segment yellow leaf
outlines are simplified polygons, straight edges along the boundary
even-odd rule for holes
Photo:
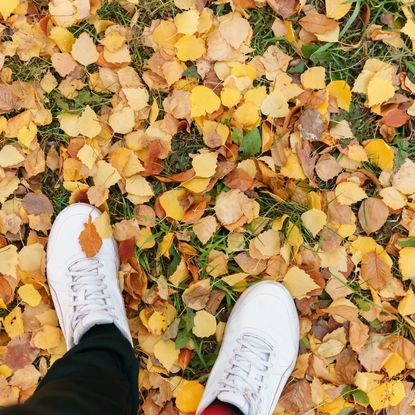
[[[410,289],[401,300],[399,303],[398,308],[398,312],[403,316],[407,316],[415,313],[415,296],[414,292]]]
[[[349,159],[355,161],[360,162],[364,162],[368,161],[368,157],[367,154],[362,146],[358,144],[350,144],[348,147],[348,152],[347,154]]]
[[[173,46],[176,41],[177,31],[176,25],[172,22],[163,20],[160,23],[153,32],[152,35],[154,42],[162,47],[169,47]]]
[[[382,198],[383,202],[389,207],[394,210],[401,209],[407,204],[407,198],[403,195],[397,190],[393,187],[386,187],[379,192],[379,194]]]
[[[349,11],[352,5],[351,3],[347,2],[347,0],[327,0],[325,1],[326,7],[326,13],[327,17],[337,20],[338,20],[344,17]]]
[[[305,271],[301,269],[296,266],[292,266],[285,275],[283,281],[284,285],[290,293],[294,298],[302,298],[306,297],[309,292],[319,288],[319,287],[309,275]]]
[[[293,179],[302,180],[306,179],[301,165],[297,155],[291,152],[289,154],[285,165],[281,168],[280,173],[285,176]]]
[[[345,205],[351,205],[368,197],[362,188],[355,182],[343,182],[338,184],[335,190],[336,199],[338,203]]]
[[[43,350],[47,350],[52,349],[58,346],[61,342],[62,338],[62,334],[61,329],[50,325],[45,325],[34,335],[33,342],[35,346]]]
[[[143,109],[148,106],[149,96],[148,91],[144,88],[123,88],[122,90],[126,97],[129,105],[134,111],[139,111]]]
[[[9,377],[13,374],[13,370],[11,368],[4,364],[0,365],[0,375],[5,377],[5,378]]]
[[[329,402],[325,403],[324,403],[320,406],[319,407],[319,413],[321,410],[321,414],[326,415],[338,415],[345,408],[353,408],[352,404],[346,401],[341,397],[339,397]]]
[[[93,138],[95,137],[101,132],[102,128],[97,115],[93,109],[88,105],[87,105],[78,120],[78,127],[79,133],[86,136],[86,137]]]
[[[367,392],[369,399],[370,404],[374,411],[377,411],[386,408],[390,406],[396,406],[404,399],[406,395],[404,385],[401,381],[392,381],[390,382],[381,384],[375,388]]]
[[[244,285],[246,284],[245,281],[249,276],[249,274],[243,273],[236,273],[234,274],[228,275],[224,277],[221,278],[221,280],[231,286],[239,285]]]
[[[6,19],[12,14],[19,4],[21,0],[0,0],[0,12],[4,19]]]
[[[9,196],[17,189],[20,183],[20,182],[19,178],[15,177],[16,176],[10,177],[10,176],[3,180],[0,179],[0,203],[4,203]],[[0,266],[0,273],[1,271],[1,264]]]
[[[350,86],[346,82],[341,80],[332,81],[328,84],[327,89],[330,96],[336,98],[338,106],[346,111],[349,111],[352,97]]]
[[[402,372],[405,368],[405,360],[396,352],[392,352],[384,362],[383,361],[383,366],[389,377],[390,378],[391,378]]]
[[[196,155],[193,159],[192,162],[193,169],[195,170],[195,174],[197,177],[208,178],[212,177],[215,174],[217,166],[217,160],[218,154],[215,152],[207,152],[209,153],[204,153]]]
[[[392,186],[402,193],[406,195],[412,195],[415,191],[415,163],[408,159],[400,168],[394,175],[392,179]]]
[[[180,262],[175,271],[169,278],[169,282],[170,282],[175,286],[177,287],[189,277],[189,272],[185,261],[182,257]]]
[[[287,243],[291,246],[298,248],[302,245],[304,241],[300,230],[294,223],[290,222],[289,223],[287,230],[286,239],[287,237]]]
[[[179,356],[180,350],[176,349],[175,343],[171,340],[159,340],[154,347],[154,355],[158,361],[162,364],[167,371],[170,371],[176,362]]]
[[[368,106],[372,107],[376,105],[381,104],[387,101],[395,95],[395,89],[390,79],[387,79],[376,76],[373,76],[370,80],[367,88]]]
[[[405,247],[400,250],[399,255],[399,268],[401,273],[404,280],[415,278],[415,247]]]
[[[306,228],[314,237],[323,229],[327,222],[327,215],[322,211],[318,209],[311,209],[302,214],[301,217],[303,223]]]
[[[406,34],[411,40],[415,40],[415,23],[412,19],[408,19],[405,25],[402,27],[401,32],[402,33]]]
[[[16,271],[17,266],[18,262],[18,257],[17,248],[13,245],[8,245],[0,249],[0,274],[7,275],[17,278]]]
[[[82,32],[79,37],[75,41],[71,50],[71,54],[74,59],[82,65],[87,66],[97,61],[99,57],[99,54],[92,38],[87,32]]]
[[[270,93],[265,99],[262,103],[261,108],[261,112],[265,115],[277,118],[286,117],[289,113],[289,108],[287,100],[280,90],[276,89]]]
[[[108,212],[104,211],[101,215],[96,218],[93,223],[101,239],[104,239],[112,236],[113,233],[109,215]]]
[[[84,165],[90,169],[92,169],[98,157],[97,150],[95,149],[91,146],[87,144],[83,144],[85,145],[78,151],[77,156],[77,157]]]
[[[79,118],[77,114],[67,113],[63,113],[58,116],[59,121],[60,123],[60,127],[65,133],[71,137],[76,137],[80,134],[79,129],[78,118]]]
[[[372,139],[369,143],[365,145],[365,150],[370,161],[376,165],[383,170],[388,171],[393,170],[394,164],[394,152],[393,148],[386,143],[383,139]]]
[[[183,208],[180,203],[180,201],[186,194],[186,190],[179,188],[177,189],[169,190],[161,195],[159,199],[160,204],[166,214],[166,216],[179,221],[183,219],[185,212]]]
[[[34,243],[24,246],[20,251],[18,257],[18,265],[21,270],[30,273],[41,273],[43,276],[45,271],[46,255],[43,245],[39,243]]]
[[[151,197],[155,194],[150,184],[143,176],[137,174],[133,176],[126,179],[126,184],[125,188],[128,193],[133,195],[152,198]]]
[[[315,35],[319,41],[325,42],[329,42],[333,43],[338,42],[339,38],[340,31],[340,27],[338,23],[336,21],[337,25],[337,26],[333,28],[333,29],[321,34],[316,33]]]
[[[196,312],[194,319],[194,325],[192,331],[196,336],[200,338],[209,337],[215,334],[217,326],[216,317],[204,310]]]
[[[142,227],[144,228],[140,228],[137,238],[136,245],[141,249],[149,249],[155,246],[156,242],[151,230],[149,227]]]
[[[24,328],[22,314],[21,309],[18,305],[4,318],[3,322],[5,330],[9,337],[12,338],[16,337],[24,333]]]
[[[231,70],[231,74],[237,77],[247,77],[251,79],[251,80],[255,80],[257,76],[257,71],[255,67],[253,66],[254,65],[248,64],[237,63],[233,65]]]
[[[26,284],[18,288],[18,293],[22,301],[26,302],[29,306],[34,307],[38,306],[40,303],[42,298],[40,294],[35,288],[32,284]]]
[[[201,85],[200,85],[193,88],[191,92],[191,117],[198,117],[215,112],[220,108],[221,102],[219,98],[211,89]]]
[[[168,326],[167,320],[166,319],[162,312],[155,311],[150,317],[148,320],[148,328],[151,334],[158,335],[160,335],[165,332]]]
[[[22,128],[18,130],[17,137],[18,139],[24,146],[29,147],[32,142],[35,138],[37,134],[37,126],[32,122],[30,122],[29,125]]]
[[[130,133],[133,129],[135,124],[135,115],[133,110],[130,106],[125,106],[125,107],[114,109],[109,117],[108,123],[114,132],[120,134],[126,134]]]
[[[191,60],[193,61],[198,59],[203,56],[206,50],[205,48],[205,44],[203,40],[193,35],[185,35],[176,42],[175,46],[177,51],[176,55],[178,59],[184,62]]]
[[[223,105],[229,108],[236,106],[240,101],[241,97],[241,93],[237,89],[228,87],[224,87],[221,92],[221,100]]]
[[[174,234],[172,231],[164,236],[160,244],[159,251],[159,255],[162,256],[169,258],[169,250],[173,242],[174,238]]]
[[[314,90],[323,89],[326,87],[325,78],[325,68],[320,66],[310,68],[304,72],[301,76],[301,83],[305,89],[316,89]]]
[[[25,160],[25,157],[19,152],[15,146],[8,144],[7,143],[0,151],[0,167],[5,168],[16,165],[20,163]]]
[[[260,116],[258,107],[253,103],[249,101],[246,101],[237,108],[234,113],[234,118],[238,123],[242,124],[243,128],[249,129],[258,124],[260,120]]]
[[[198,27],[199,23],[199,12],[196,10],[190,10],[177,14],[174,18],[174,22],[177,28],[177,32],[183,34],[188,35],[192,35],[197,32]]]
[[[71,32],[67,29],[62,27],[53,27],[50,32],[49,36],[56,44],[61,51],[61,52],[70,53],[72,49],[72,47],[75,42],[75,38]]]
[[[261,233],[250,241],[250,257],[257,259],[267,259],[279,254],[280,250],[280,238],[279,233],[276,229],[271,229]]]
[[[196,177],[182,183],[181,186],[189,190],[194,193],[201,193],[205,191],[209,185],[210,183],[210,178],[200,178]]]
[[[117,170],[110,164],[103,160],[97,161],[97,170],[96,174],[94,178],[94,185],[102,185],[108,188],[117,183],[121,178]]]
[[[184,413],[192,413],[196,411],[198,407],[202,397],[204,391],[204,387],[197,381],[191,381],[187,382],[184,382],[180,384],[176,391],[176,405],[179,410]]]

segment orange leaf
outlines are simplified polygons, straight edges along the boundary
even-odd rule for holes
[[[395,108],[386,112],[381,120],[382,123],[387,125],[391,127],[398,128],[406,124],[410,118],[408,114],[402,110],[397,108]]]
[[[184,348],[180,350],[179,359],[178,357],[178,362],[183,371],[184,370],[185,370],[189,363],[191,359],[192,355],[192,350]]]
[[[249,9],[256,8],[256,5],[254,0],[233,0],[233,4],[237,7],[244,9]]]
[[[135,253],[135,240],[133,239],[129,239],[121,241],[120,241],[118,245],[118,251],[121,263],[122,262],[124,262],[132,257],[134,257]]]
[[[84,229],[81,233],[79,237],[79,241],[82,249],[88,258],[95,256],[99,251],[102,245],[102,240],[97,231],[95,226],[92,222],[91,214],[90,216],[89,214],[88,223],[84,225]]]

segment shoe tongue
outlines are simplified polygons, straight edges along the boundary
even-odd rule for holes
[[[75,328],[73,336],[75,346],[79,342],[82,336],[91,328],[96,325],[103,324],[110,324],[115,322],[112,316],[108,314],[102,312],[98,313],[91,312],[80,321],[78,323]]]
[[[224,392],[226,391],[220,393],[217,397],[219,401],[228,403],[236,407],[245,415],[249,415],[249,406],[244,397],[239,394],[228,391]]]

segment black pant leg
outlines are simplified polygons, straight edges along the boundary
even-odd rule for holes
[[[0,409],[0,415],[136,415],[138,407],[138,364],[130,344],[113,324],[94,326],[84,335],[79,344],[66,353],[61,359],[55,362],[34,393],[24,404],[6,408]]]

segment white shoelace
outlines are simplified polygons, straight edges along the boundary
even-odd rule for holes
[[[69,265],[67,274],[71,279],[69,285],[71,291],[72,301],[71,305],[74,309],[72,324],[72,328],[74,331],[81,320],[91,312],[105,313],[109,314],[112,308],[108,303],[109,296],[106,290],[107,286],[104,282],[105,275],[100,273],[103,264],[97,259],[82,258],[75,261]]]
[[[244,398],[249,407],[249,413],[257,413],[262,401],[260,394],[261,389],[264,383],[263,380],[272,364],[270,360],[273,349],[270,345],[261,338],[252,334],[241,336],[237,341],[239,346],[234,350],[234,354],[230,361],[230,367],[227,371],[226,379],[220,384],[220,391],[234,393]]]

